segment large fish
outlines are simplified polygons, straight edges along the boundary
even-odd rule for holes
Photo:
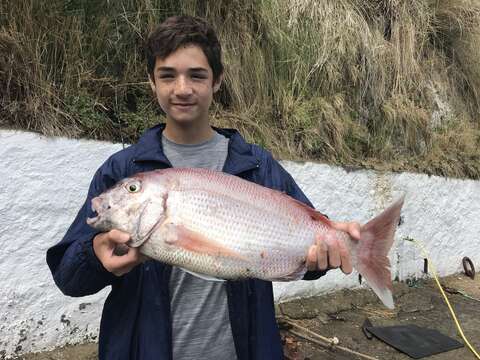
[[[183,268],[188,271],[208,278],[225,279],[256,278],[273,281],[286,281],[302,279],[306,271],[306,257],[308,250],[314,243],[316,232],[333,234],[346,245],[351,257],[353,266],[366,280],[387,307],[393,308],[392,287],[389,259],[387,255],[393,243],[395,230],[399,220],[403,197],[375,218],[361,227],[361,239],[357,241],[351,239],[347,233],[333,229],[330,221],[322,214],[281,192],[269,189],[229,174],[202,169],[180,169],[176,168],[141,173],[122,180],[113,187],[92,200],[92,208],[98,215],[87,220],[88,224],[101,231],[116,229],[129,233],[131,237],[129,247],[140,247],[140,252],[156,260]]]

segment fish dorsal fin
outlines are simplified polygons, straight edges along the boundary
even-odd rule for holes
[[[330,220],[324,215],[315,209],[305,204],[304,203],[293,198],[290,198],[293,203],[299,208],[304,211],[309,215],[312,220],[321,222],[330,227],[332,226]]]
[[[226,280],[215,277],[203,274],[200,274],[189,270],[182,267],[181,269],[187,273],[188,273],[193,276],[203,279],[203,280],[220,282],[224,282]]]

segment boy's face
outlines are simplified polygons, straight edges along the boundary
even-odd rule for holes
[[[188,45],[178,49],[163,60],[157,57],[154,70],[154,81],[149,77],[152,90],[156,96],[159,104],[166,114],[168,121],[176,122],[180,125],[186,125],[192,123],[208,122],[208,110],[213,98],[213,94],[219,89],[221,81],[221,76],[215,84],[213,81],[213,72],[203,51],[198,45]]]

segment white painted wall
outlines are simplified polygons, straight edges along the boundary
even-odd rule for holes
[[[0,287],[0,358],[23,353],[50,349],[61,345],[95,339],[98,333],[101,309],[108,289],[94,296],[79,298],[66,298],[55,286],[45,261],[46,249],[60,240],[84,200],[89,182],[95,170],[110,154],[120,149],[122,145],[91,141],[77,141],[59,138],[48,138],[31,133],[1,130],[0,135],[0,276],[2,283]],[[308,162],[302,163],[282,162],[318,209],[326,213],[334,220],[355,220],[366,222],[394,199],[406,193],[406,200],[402,215],[404,222],[397,232],[395,245],[391,252],[392,274],[401,280],[422,274],[423,258],[412,244],[404,240],[407,236],[424,242],[440,274],[445,275],[461,271],[461,258],[468,255],[478,266],[480,258],[480,182],[450,179],[414,174],[382,174],[371,171],[348,172],[341,168]],[[275,284],[275,297],[278,302],[300,296],[310,296],[346,287],[358,286],[357,274],[346,276],[336,270],[319,280]]]

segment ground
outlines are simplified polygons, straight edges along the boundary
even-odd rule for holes
[[[409,359],[409,357],[376,339],[368,340],[360,328],[367,316],[374,326],[383,326],[413,324],[434,329],[463,343],[439,290],[433,281],[417,280],[408,284],[396,283],[394,289],[396,310],[391,311],[382,306],[370,290],[347,290],[317,298],[304,299],[279,305],[279,313],[295,324],[328,338],[338,337],[339,345],[377,359]],[[480,351],[480,277],[473,280],[462,274],[441,279],[442,284],[451,289],[459,290],[475,299],[469,298],[461,294],[447,294],[467,338],[476,350]],[[290,345],[286,349],[292,359],[363,359],[363,358],[339,349],[332,351],[326,346],[320,346],[291,335],[291,331],[283,331]],[[429,360],[463,359],[461,360],[475,359],[474,355],[466,347],[431,356]]]
[[[285,319],[296,327],[281,331],[285,344],[286,355],[289,359],[302,360],[309,359],[338,360],[374,358],[380,360],[410,359],[406,356],[375,338],[368,340],[360,328],[367,316],[374,326],[382,326],[412,324],[437,330],[463,343],[440,292],[433,281],[421,279],[404,283],[394,284],[395,310],[389,310],[382,306],[371,291],[366,289],[347,290],[312,298],[298,300],[277,305],[278,319]],[[472,280],[461,273],[441,279],[442,284],[452,290],[460,290],[463,294],[447,294],[453,306],[465,334],[467,338],[476,350],[480,352],[480,276]],[[97,358],[96,344],[84,344],[62,348],[51,352],[30,354],[21,358],[27,360],[92,360]],[[338,345],[369,357],[361,357],[336,347],[331,349],[326,345],[320,345],[293,334],[292,331],[299,335],[298,326],[327,338],[337,337],[340,341]],[[459,349],[432,356],[428,360],[438,360],[457,359],[462,360],[475,359],[474,355],[465,347]],[[310,333],[309,338],[318,338]],[[285,322],[280,320],[282,327]]]

